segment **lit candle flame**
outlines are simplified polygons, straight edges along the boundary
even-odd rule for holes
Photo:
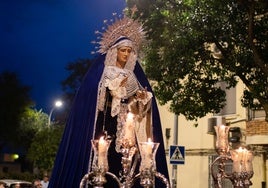
[[[127,119],[129,120],[133,119],[134,116],[135,115],[129,112],[127,115]]]

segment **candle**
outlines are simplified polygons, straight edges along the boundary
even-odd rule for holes
[[[239,159],[238,150],[236,149],[237,150],[232,150],[231,153],[231,157],[233,161],[233,172],[235,172],[235,173],[239,171],[239,163],[240,163]]]
[[[219,130],[220,128],[219,132],[220,136],[224,136],[225,134],[225,125],[220,125]]]
[[[98,148],[98,164],[99,168],[101,166],[105,166],[107,162],[106,156],[107,146],[108,146],[106,141],[105,141],[104,137],[102,137],[99,139]]]
[[[246,172],[252,172],[253,170],[252,159],[253,161],[253,153],[250,151],[248,151],[247,154],[245,164],[246,162]]]
[[[214,127],[217,135],[216,147],[219,153],[224,154],[228,152],[229,150],[228,139],[228,135],[229,127],[224,125],[218,125]]]
[[[248,155],[248,150],[244,148],[240,147],[238,148],[240,149],[236,149],[233,153],[232,151],[233,168],[233,171],[239,173],[246,171],[246,166]]]
[[[153,143],[149,137],[148,139],[147,146],[147,150],[146,150],[149,156],[150,155],[152,154],[152,147]]]
[[[152,156],[153,158],[152,151],[153,143],[150,138],[149,138],[145,145],[144,146],[144,150],[145,154],[144,158],[144,162],[143,164],[145,168],[150,168],[152,165]]]
[[[238,153],[239,165],[238,172],[242,172],[243,171],[244,159],[244,152],[245,154],[244,148],[240,147],[239,146]]]
[[[129,113],[128,112],[127,117],[125,125],[125,133],[124,138],[132,143],[133,142],[134,144],[135,138],[134,125],[134,121],[133,119],[134,115],[132,113]]]
[[[141,160],[140,171],[149,170],[154,170],[155,168],[155,157],[157,150],[159,146],[159,143],[152,142],[150,138],[149,137],[148,142],[139,142],[139,148],[141,156]]]

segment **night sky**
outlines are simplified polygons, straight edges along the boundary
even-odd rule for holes
[[[60,84],[68,75],[65,69],[68,63],[73,62],[81,58],[92,58],[91,52],[94,46],[90,42],[96,39],[95,31],[100,30],[103,25],[103,20],[113,18],[112,14],[116,12],[120,14],[125,7],[125,0],[1,0],[0,5],[0,73],[6,70],[16,72],[23,85],[32,86],[31,97],[35,102],[37,111],[41,109],[48,114],[54,102],[62,93]]]

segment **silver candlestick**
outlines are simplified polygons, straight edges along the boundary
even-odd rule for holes
[[[253,153],[245,148],[241,147],[238,149],[229,151],[229,144],[228,139],[229,131],[229,127],[224,125],[218,125],[214,127],[216,132],[217,137],[216,146],[216,150],[219,156],[213,161],[210,168],[211,172],[214,182],[215,188],[222,188],[222,183],[223,179],[229,179],[232,183],[235,188],[248,188],[253,184],[250,180],[254,174],[253,169],[252,163],[253,157]],[[232,173],[227,173],[225,169],[227,162],[232,162]],[[216,164],[218,168],[215,168]]]
[[[156,171],[156,166],[155,157],[159,144],[160,143],[147,142],[143,142],[139,143],[139,149],[133,144],[126,139],[122,141],[121,150],[122,158],[121,162],[122,166],[122,170],[118,177],[114,174],[108,171],[108,167],[107,152],[102,152],[106,155],[105,157],[101,156],[100,158],[100,141],[92,141],[93,146],[94,150],[94,155],[92,167],[92,171],[85,175],[82,179],[80,183],[80,188],[83,188],[86,184],[90,184],[95,188],[102,188],[106,182],[105,174],[111,176],[116,182],[120,188],[131,188],[138,179],[140,179],[140,185],[146,188],[153,188],[155,185],[155,178],[159,178],[166,186],[168,188],[170,188],[170,184],[168,180],[165,176],[160,173]],[[139,153],[141,156],[140,172],[137,174],[135,174],[135,170],[138,164],[139,158]],[[107,143],[102,145],[108,147],[104,150],[107,151],[111,141],[107,141]],[[104,161],[106,162],[99,162],[99,160]]]

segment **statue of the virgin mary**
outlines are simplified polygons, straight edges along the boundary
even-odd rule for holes
[[[89,69],[75,97],[73,104],[58,151],[49,185],[50,188],[78,188],[82,177],[92,170],[93,152],[93,148],[91,144],[91,140],[98,139],[102,136],[109,136],[112,141],[108,151],[108,159],[109,171],[119,177],[122,170],[122,156],[120,150],[126,137],[126,120],[128,112],[133,114],[134,128],[134,134],[128,135],[128,140],[138,148],[138,143],[145,142],[149,139],[160,144],[159,148],[156,154],[156,170],[168,178],[168,172],[162,132],[159,114],[155,98],[149,83],[137,59],[140,46],[145,38],[145,34],[140,23],[136,20],[126,17],[117,20],[111,25],[107,29],[102,35],[99,45],[99,56],[96,61]],[[117,187],[115,183],[108,179],[105,187]],[[134,154],[139,156],[139,150]],[[136,184],[132,187],[141,187]],[[139,171],[139,165],[135,170]],[[163,187],[163,184],[158,186],[155,187]]]

